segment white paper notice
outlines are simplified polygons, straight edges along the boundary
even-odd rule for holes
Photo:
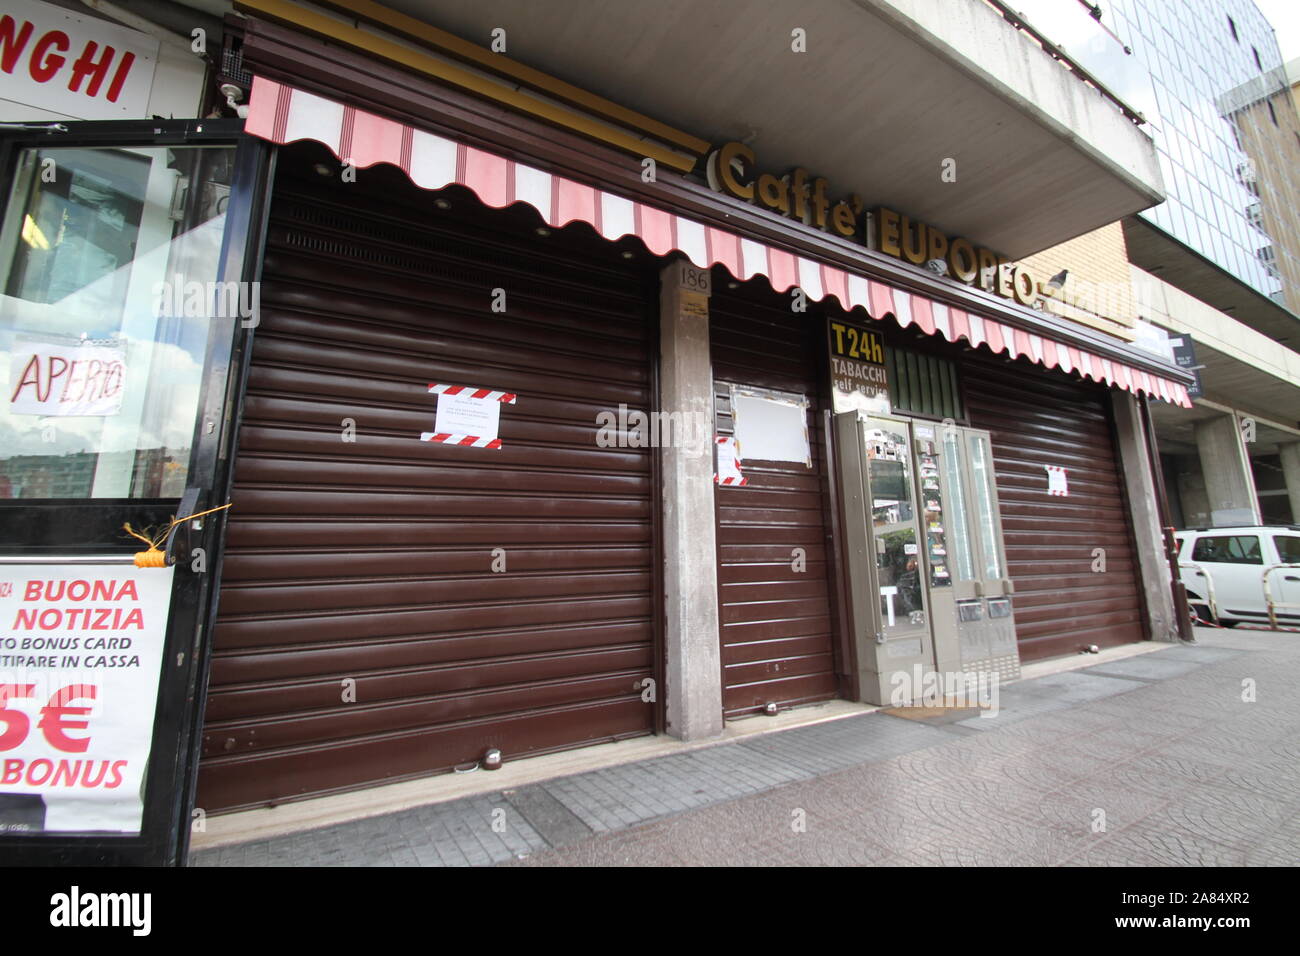
[[[5,732],[0,737],[4,760],[0,761],[0,832],[140,831],[143,806],[142,787],[154,730],[154,718],[174,569],[144,569],[115,565],[12,565],[0,567],[0,620],[5,628],[0,666]]]
[[[1067,471],[1064,467],[1044,465],[1048,478],[1048,494],[1058,496],[1068,496],[1068,488]]]
[[[463,392],[455,394],[439,394],[435,426],[435,433],[457,436],[467,436],[494,442],[498,437],[501,402],[493,398],[477,398]]]
[[[719,437],[716,441],[718,465],[716,477],[718,483],[725,485],[743,485],[747,483],[742,473],[735,437]]]
[[[807,417],[806,404],[801,401],[783,401],[733,391],[732,404],[735,426],[735,434],[746,457],[751,460],[798,462],[810,466],[810,448],[806,423]]]
[[[120,349],[86,346],[23,342],[14,344],[10,362],[11,413],[47,416],[114,416],[120,411],[125,384],[126,366],[124,352]]]

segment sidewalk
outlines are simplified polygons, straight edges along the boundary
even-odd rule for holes
[[[984,719],[969,711],[864,714],[476,796],[278,837],[198,851],[191,865],[482,865],[506,862],[529,865],[1046,865],[1296,865],[1300,851],[1300,637],[1284,633],[1199,629],[1197,646],[1182,646],[1023,681],[1002,688],[999,716]],[[1256,703],[1242,702],[1244,679],[1255,681]]]

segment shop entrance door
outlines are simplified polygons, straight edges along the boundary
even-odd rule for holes
[[[922,515],[914,485],[915,473],[910,425],[907,421],[877,416],[862,419],[866,487],[870,509],[869,530],[873,543],[873,593],[878,594],[877,640],[887,648],[887,657],[903,657],[927,651],[931,642],[927,616],[927,596],[922,577],[924,560],[921,554]]]
[[[253,269],[269,153],[259,141],[243,135],[240,120],[157,120],[7,124],[0,131],[0,179],[7,197],[0,209],[0,365],[11,376],[0,414],[0,612],[12,650],[38,646],[46,652],[8,656],[1,663],[22,681],[0,690],[6,772],[0,795],[0,853],[9,865],[162,866],[185,861],[191,827],[192,783],[211,603],[224,519],[225,484],[226,398],[239,354],[257,315]],[[74,718],[61,738],[47,714],[60,710]]]
[[[1002,678],[1018,676],[1010,581],[1005,577],[1005,561],[988,433],[958,426],[942,426],[850,411],[837,416],[852,627],[857,655],[859,697],[873,703],[899,703],[923,692],[917,680],[931,671],[954,675],[996,672]]]
[[[1012,585],[1007,574],[988,432],[952,425],[937,426],[917,423],[915,427],[920,464],[918,478],[927,519],[927,555],[932,596],[936,669],[944,673],[996,673],[1004,679],[1019,675],[1012,608]]]

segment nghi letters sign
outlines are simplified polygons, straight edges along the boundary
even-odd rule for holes
[[[158,39],[106,20],[74,15],[66,10],[33,0],[6,0],[0,10],[0,98],[80,119],[122,119],[146,116],[159,47]]]

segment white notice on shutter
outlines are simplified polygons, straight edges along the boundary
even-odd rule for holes
[[[1044,465],[1048,478],[1048,494],[1058,496],[1068,496],[1068,489],[1067,472],[1065,468],[1057,466]]]

